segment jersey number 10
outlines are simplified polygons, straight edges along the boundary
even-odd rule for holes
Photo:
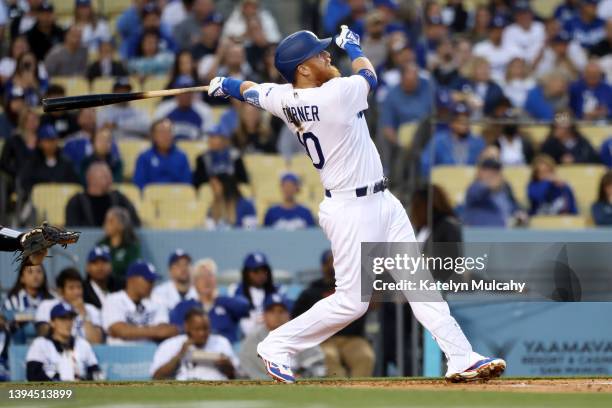
[[[298,131],[297,136],[298,140],[305,150],[307,154],[313,162],[314,167],[318,169],[322,169],[325,163],[325,160],[319,140],[312,132],[308,132],[301,134]],[[314,147],[316,155],[316,162],[312,151]]]

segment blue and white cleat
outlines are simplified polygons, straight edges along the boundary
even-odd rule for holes
[[[446,376],[446,382],[457,383],[476,381],[487,381],[491,379],[496,378],[502,375],[506,367],[506,363],[503,359],[497,358],[485,358],[480,360],[462,372],[450,374]]]
[[[289,366],[277,364],[267,360],[260,356],[259,356],[263,361],[267,372],[269,376],[277,382],[281,383],[290,384],[295,383],[295,378],[290,367]]]

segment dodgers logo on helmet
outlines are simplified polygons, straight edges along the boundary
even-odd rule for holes
[[[281,41],[277,47],[275,54],[275,67],[288,82],[293,82],[295,71],[298,66],[310,58],[316,56],[328,47],[332,40],[331,38],[319,39],[312,31],[303,30],[292,34]]]

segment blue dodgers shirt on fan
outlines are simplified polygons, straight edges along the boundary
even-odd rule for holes
[[[297,205],[292,208],[286,208],[279,205],[270,208],[265,215],[264,226],[287,230],[294,230],[314,226],[315,224],[313,216],[309,209],[301,205]]]

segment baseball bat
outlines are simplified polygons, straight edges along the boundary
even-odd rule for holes
[[[102,106],[119,103],[144,99],[171,96],[194,92],[208,92],[208,86],[198,86],[194,87],[140,92],[95,94],[43,99],[42,103],[44,112],[53,112]]]

